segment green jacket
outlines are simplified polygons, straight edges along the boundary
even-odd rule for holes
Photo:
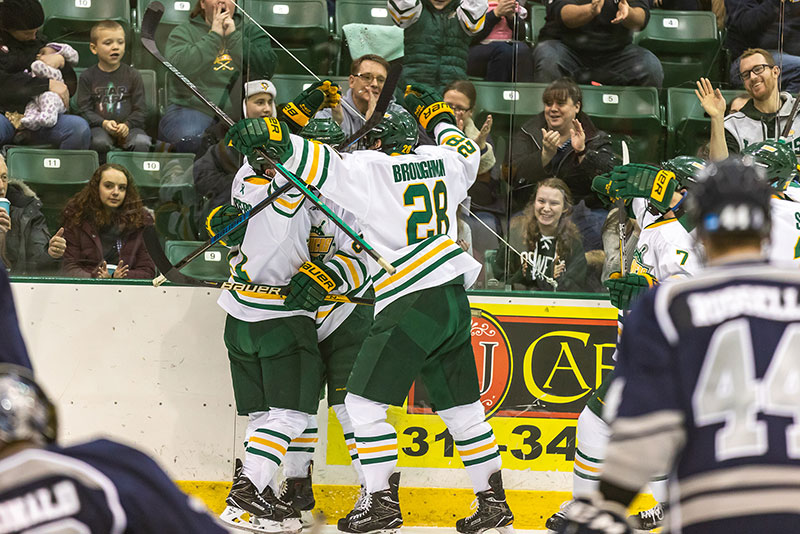
[[[234,20],[237,30],[224,38],[212,31],[202,16],[197,16],[178,26],[170,33],[164,55],[181,73],[194,83],[202,94],[222,108],[228,114],[241,107],[241,94],[232,95],[237,106],[233,106],[229,92],[241,74],[245,60],[249,65],[249,79],[271,78],[274,73],[277,59],[268,36],[253,24],[246,24],[242,32],[243,20],[241,14],[235,13]],[[179,81],[172,78],[169,87],[169,103],[191,108],[213,116],[212,111]]]
[[[423,83],[441,90],[451,81],[467,79],[467,65],[468,51],[472,36],[461,25],[455,13],[459,1],[453,1],[440,11],[435,9],[428,0],[422,0],[423,9],[418,20],[404,29],[404,49],[403,72],[404,84],[413,83]]]

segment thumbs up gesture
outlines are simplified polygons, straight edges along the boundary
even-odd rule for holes
[[[56,259],[60,259],[64,254],[66,249],[67,243],[63,236],[65,228],[61,227],[56,234],[51,237],[48,248],[48,253],[52,258]]]

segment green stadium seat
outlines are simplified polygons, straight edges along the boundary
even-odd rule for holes
[[[326,0],[251,0],[247,5],[248,13],[306,66],[317,74],[330,73],[335,66],[336,50],[331,34]],[[278,66],[276,72],[283,74],[303,74],[308,72],[279,47],[275,47],[278,58]]]
[[[184,267],[181,272],[192,277],[202,279],[222,281],[229,280],[229,266],[227,258],[228,248],[219,244],[213,246]],[[182,241],[168,240],[165,244],[165,252],[171,263],[175,264],[204,243],[200,241]]]
[[[169,34],[176,26],[189,20],[189,15],[195,2],[188,0],[160,0],[164,7],[164,12],[155,34],[155,40],[160,51],[164,52]],[[132,50],[132,63],[135,67],[154,70],[157,74],[157,79],[160,85],[167,74],[166,68],[154,59],[150,53],[145,50],[141,44],[139,36],[142,19],[148,5],[155,0],[138,0],[135,19],[136,27],[136,37],[133,42],[128,45]]]
[[[652,87],[581,86],[583,97],[583,111],[589,115],[597,127],[618,138],[622,138],[628,142],[632,162],[659,162],[664,156],[664,134],[658,90]]]
[[[127,40],[132,38],[129,0],[41,0],[45,15],[45,23],[43,27],[43,32],[52,42],[62,42],[71,45],[80,53],[79,67],[87,67],[96,63],[96,59],[89,50],[90,32],[93,25],[102,20],[114,20],[120,23],[125,28]],[[126,50],[125,61],[129,60],[131,50]]]
[[[667,124],[667,157],[669,158],[680,155],[695,155],[700,147],[709,141],[710,135],[710,120],[700,104],[693,89],[671,88],[667,92],[667,106],[666,110]],[[728,104],[735,97],[743,92],[740,90],[726,90],[722,92]]]
[[[650,11],[650,19],[648,25],[642,32],[638,32],[633,39],[635,43],[653,52],[661,62],[665,73],[664,87],[671,87],[694,82],[702,76],[717,80],[721,72],[720,67],[722,63],[721,44],[715,14],[709,11],[677,11],[654,9]]]
[[[159,204],[172,201],[186,203],[192,192],[193,184],[192,168],[194,160],[194,154],[171,153],[155,153],[116,151],[108,152],[107,162],[121,165],[130,171],[143,200],[148,207],[156,208]]]
[[[495,153],[500,162],[508,147],[512,136],[530,117],[543,111],[542,95],[547,85],[539,83],[508,83],[481,81],[473,81],[477,95],[477,101],[475,107],[475,121],[477,128],[482,125],[486,115],[492,114],[493,122],[491,135],[495,142]]]
[[[343,27],[348,24],[362,24],[392,26],[394,23],[387,8],[386,0],[337,0],[335,10],[335,30],[336,38],[342,45],[337,52],[339,56],[337,60],[337,74],[349,74],[349,69],[352,58],[344,36]]]
[[[76,193],[87,183],[98,166],[98,156],[96,152],[88,150],[61,150],[24,147],[10,147],[7,153],[6,159],[10,178],[24,181],[37,193],[43,204],[42,210],[51,231],[57,230],[60,225],[60,214],[70,197]]]
[[[537,4],[535,5],[529,6],[530,12],[529,23],[528,21],[527,28],[528,32],[527,39],[530,44],[533,45],[538,41],[538,35],[545,23],[546,17],[546,6]]]

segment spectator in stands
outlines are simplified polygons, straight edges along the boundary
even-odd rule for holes
[[[512,81],[525,82],[533,82],[533,70],[532,53],[525,41],[525,26],[524,21],[527,17],[527,10],[516,0],[490,0],[484,28],[473,39],[473,44],[469,50],[467,71],[469,75],[481,77],[488,81],[508,82]]]
[[[509,269],[507,279],[515,289],[529,289],[547,291],[583,291],[586,275],[587,265],[579,231],[569,218],[572,203],[569,189],[565,182],[557,178],[549,178],[538,183],[534,196],[522,213],[512,218],[509,233],[509,243],[521,253],[523,262],[514,252],[509,252]],[[497,254],[501,267],[505,254]]]
[[[467,61],[471,37],[483,29],[488,5],[488,0],[388,0],[387,5],[395,24],[404,29],[404,67],[402,88],[407,84],[422,83],[441,89],[452,81],[467,78]]]
[[[93,150],[97,151],[103,161],[107,152],[113,148],[138,151],[148,151],[151,145],[151,138],[144,132],[146,109],[144,90],[141,74],[134,68],[122,62],[126,45],[124,28],[116,21],[102,21],[93,26],[90,36],[90,50],[97,58],[97,64],[85,70],[79,78],[77,104],[80,115],[86,119],[91,128],[92,141],[91,146]]]
[[[324,108],[316,113],[315,118],[332,118],[339,124],[346,136],[349,136],[363,126],[367,118],[371,116],[387,77],[389,69],[389,64],[383,57],[373,54],[367,54],[353,60],[350,68],[349,87],[342,97],[342,104],[333,108]],[[393,101],[390,105],[390,109],[403,109]]]
[[[224,143],[225,130],[216,135],[211,132],[207,132],[208,137],[216,137],[215,141],[211,144],[202,157],[195,161],[193,168],[195,191],[202,201],[197,210],[197,218],[198,228],[204,228],[207,216],[214,208],[231,202],[231,188],[233,179],[241,164],[241,155],[238,151]],[[245,84],[244,116],[248,118],[261,117],[276,117],[275,99],[277,94],[274,84],[266,80],[255,80]]]
[[[63,81],[32,76],[29,70],[41,49],[47,45],[47,41],[40,33],[40,28],[44,22],[44,12],[38,0],[4,0],[0,5],[0,145],[11,143],[20,144],[49,144],[61,149],[88,149],[90,145],[90,132],[88,124],[82,118],[67,114],[60,115],[54,127],[35,130],[18,129],[26,104],[34,98],[48,91],[58,94],[68,109],[70,94],[76,90],[77,78],[70,64],[59,54],[48,54],[40,57],[50,67],[62,70]]]
[[[709,80],[704,78],[697,82],[696,93],[702,106],[711,119],[711,126],[709,156],[712,161],[717,161],[727,158],[729,154],[739,153],[747,145],[769,139],[778,139],[790,118],[795,99],[789,92],[779,92],[778,84],[780,69],[769,52],[762,49],[748,49],[739,58],[740,76],[751,99],[744,104],[740,110],[725,116],[726,102],[719,89],[714,89]],[[793,144],[796,153],[800,153],[800,114],[794,117],[788,138]]]
[[[546,83],[564,76],[572,77],[582,84],[596,82],[607,85],[632,85],[661,87],[663,80],[663,69],[657,57],[651,52],[632,43],[633,32],[645,29],[649,19],[649,3],[645,0],[552,0],[546,3],[547,15],[546,22],[539,35],[539,41],[534,50],[534,81]]]
[[[512,138],[510,180],[513,185],[513,209],[526,204],[537,182],[552,176],[558,177],[566,182],[577,204],[573,219],[580,229],[586,250],[602,249],[601,228],[607,214],[600,200],[590,188],[593,177],[612,170],[616,162],[609,135],[595,127],[588,115],[582,112],[582,92],[572,79],[562,78],[551,83],[545,90],[542,97],[545,107],[545,111],[527,121]]]
[[[782,67],[780,89],[796,95],[800,89],[800,3],[788,1],[772,0],[724,0],[727,13],[725,47],[731,51],[731,57],[738,58],[747,48],[757,48],[766,49],[773,57],[776,63]],[[730,82],[735,87],[742,87],[743,82],[740,76],[739,58],[731,63]],[[780,16],[781,8],[784,12],[782,21]],[[783,56],[779,52],[779,48],[783,48]]]
[[[166,58],[196,85],[200,92],[234,118],[239,117],[240,93],[233,86],[240,79],[244,66],[248,68],[250,78],[271,78],[274,72],[277,57],[271,46],[269,37],[255,24],[243,25],[242,16],[236,12],[232,0],[198,0],[190,15],[190,20],[176,27],[170,34],[165,51]],[[175,151],[197,153],[203,132],[214,122],[213,112],[181,83],[172,83],[169,87],[169,105],[159,125],[159,138],[175,146]]]
[[[63,236],[65,230],[61,227],[52,238],[41,210],[42,203],[31,189],[24,182],[9,179],[5,161],[0,155],[0,197],[8,200],[10,204],[8,212],[0,205],[0,257],[8,270],[14,275],[49,274],[57,269],[59,259],[63,256],[66,249],[66,242]]]
[[[63,212],[64,226],[67,247],[62,266],[62,272],[68,276],[92,278],[154,278],[155,266],[145,247],[143,239],[143,228],[154,223],[152,217],[144,207],[129,171],[118,164],[103,164],[95,171],[86,186],[70,199]]]

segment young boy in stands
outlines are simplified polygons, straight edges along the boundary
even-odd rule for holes
[[[87,120],[91,128],[91,148],[98,152],[102,161],[109,150],[148,151],[152,140],[144,131],[145,109],[144,87],[140,73],[129,65],[122,63],[126,45],[124,28],[118,22],[106,20],[95,24],[91,31],[90,51],[97,56],[98,63],[81,74],[78,86],[78,113]]]

